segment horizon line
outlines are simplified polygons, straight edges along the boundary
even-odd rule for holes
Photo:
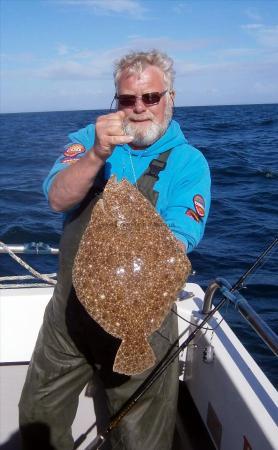
[[[30,114],[39,113],[37,114],[44,113],[67,112],[73,112],[94,111],[106,111],[104,110],[110,111],[110,109],[108,108],[98,108],[96,109],[82,109],[64,110],[64,109],[36,111],[21,111],[5,112],[1,112],[0,110],[0,115],[9,114]],[[254,102],[256,103],[246,103],[224,104],[219,104],[197,105],[175,106],[174,105],[174,110],[177,108],[194,108],[215,107],[219,107],[240,106],[245,106],[266,105],[277,105],[278,103],[278,102],[266,102],[260,103]]]

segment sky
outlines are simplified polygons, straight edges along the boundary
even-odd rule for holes
[[[175,85],[177,106],[220,105],[266,103],[278,103],[278,0],[81,0],[0,0],[1,10],[1,86],[0,109],[2,113],[40,111],[108,109],[114,94],[113,71],[113,62],[131,50],[149,50],[155,48],[163,51],[173,58],[176,74]]]

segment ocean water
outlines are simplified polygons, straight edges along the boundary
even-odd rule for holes
[[[200,149],[208,160],[212,176],[212,204],[205,235],[199,246],[190,256],[196,274],[189,280],[198,283],[204,288],[217,277],[225,277],[232,285],[250,267],[258,256],[271,242],[277,234],[278,200],[278,104],[266,105],[217,106],[211,107],[177,107],[174,114],[190,143]],[[0,240],[6,243],[44,242],[54,246],[58,245],[62,222],[61,215],[51,211],[42,193],[42,181],[67,142],[67,134],[95,121],[97,116],[108,111],[68,111],[60,112],[1,114],[0,215]],[[271,253],[263,265],[247,280],[243,293],[253,307],[277,334],[278,290],[278,251]],[[230,305],[222,312],[236,333],[272,382],[278,387],[278,361],[241,317]],[[57,271],[57,256],[24,256],[25,260],[43,273]],[[0,255],[1,275],[20,274],[24,271],[5,255]]]

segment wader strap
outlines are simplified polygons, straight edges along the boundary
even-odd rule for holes
[[[158,196],[158,192],[154,190],[154,185],[158,179],[160,171],[164,170],[169,156],[172,149],[168,150],[168,151],[161,153],[157,159],[153,159],[148,167],[145,171],[137,181],[137,186],[139,190],[151,203],[155,207],[157,202]]]

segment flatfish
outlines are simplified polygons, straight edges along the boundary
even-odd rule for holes
[[[73,284],[78,298],[92,318],[110,334],[122,340],[114,361],[113,371],[129,375],[140,373],[155,365],[155,355],[147,339],[163,322],[191,270],[191,264],[181,248],[178,241],[151,204],[136,188],[126,180],[119,182],[113,176],[108,182],[101,198],[94,207],[91,218],[83,235],[75,258],[73,270]]]

